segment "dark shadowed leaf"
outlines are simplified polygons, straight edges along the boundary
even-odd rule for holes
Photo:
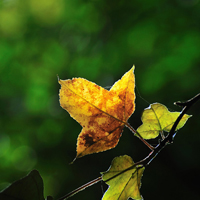
[[[38,171],[37,170],[33,170],[25,177],[13,183],[7,188],[0,193],[0,200],[44,200],[43,191],[43,181]]]

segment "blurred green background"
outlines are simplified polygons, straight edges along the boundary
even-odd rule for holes
[[[136,88],[136,110],[129,122],[136,129],[141,123],[140,117],[143,109],[148,107],[149,103],[160,102],[172,110],[180,111],[179,107],[174,107],[173,102],[180,100],[185,101],[200,92],[200,2],[196,0],[158,0],[146,1],[135,0],[129,1],[121,0],[115,1],[93,0],[0,0],[0,190],[10,183],[24,176],[33,169],[38,169],[44,179],[45,191],[45,196],[52,195],[55,199],[62,196],[85,183],[100,176],[99,172],[106,171],[109,167],[112,159],[116,156],[127,154],[131,156],[134,161],[139,161],[148,155],[149,151],[126,127],[120,141],[116,148],[102,153],[90,155],[79,159],[72,165],[68,164],[74,159],[76,152],[76,139],[81,130],[80,125],[70,117],[68,113],[60,107],[58,95],[60,86],[57,81],[57,74],[62,80],[74,77],[83,77],[106,88],[110,86],[135,64]],[[145,199],[163,200],[172,199],[200,199],[200,160],[199,156],[200,148],[200,118],[199,114],[200,102],[187,113],[193,115],[182,130],[178,132],[174,144],[166,147],[143,173],[141,193]],[[70,198],[85,200],[100,199],[106,188],[105,183],[99,183]]]

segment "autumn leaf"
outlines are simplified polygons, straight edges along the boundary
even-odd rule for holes
[[[131,157],[130,157],[126,155],[114,158],[108,171],[103,173],[102,174],[103,181],[105,181],[109,186],[108,190],[104,193],[103,200],[127,200],[128,198],[132,198],[136,200],[143,199],[140,194],[139,190],[141,186],[141,178],[145,168],[141,166],[136,166],[133,161]]]
[[[163,131],[169,132],[171,129],[176,120],[180,114],[180,112],[169,112],[167,108],[163,105],[159,103],[153,103],[155,104],[151,104],[148,108],[147,107],[144,111],[141,118],[143,123],[137,130],[138,133],[145,139],[151,139],[155,138]],[[178,125],[176,129],[177,130],[183,127],[186,122],[190,116],[190,115],[185,114],[182,118]]]
[[[83,128],[81,132],[78,137],[77,146],[77,154],[76,158],[81,157],[85,155],[99,152],[114,148],[117,144],[121,135],[123,128],[126,123],[128,119],[135,110],[135,95],[134,90],[135,84],[135,80],[133,72],[134,70],[134,65],[120,80],[115,83],[109,91],[99,86],[94,83],[82,78],[76,78],[65,80],[59,80],[61,87],[59,95],[60,95],[60,103],[61,107],[68,111],[71,117],[75,119]]]

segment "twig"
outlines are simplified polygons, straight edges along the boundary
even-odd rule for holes
[[[126,123],[125,125],[135,134],[139,135],[140,140],[152,150],[149,155],[142,160],[136,163],[132,166],[120,172],[116,175],[105,181],[106,182],[125,172],[134,168],[138,166],[139,165],[144,166],[144,167],[150,164],[150,163],[159,153],[164,147],[173,142],[173,139],[176,132],[176,128],[184,115],[188,110],[191,106],[199,100],[200,100],[200,93],[191,99],[185,102],[175,102],[175,105],[182,106],[183,108],[180,114],[173,125],[168,135],[155,147],[152,146],[142,138],[139,134],[130,124]],[[97,183],[102,180],[102,177],[99,177],[85,184],[66,195],[58,199],[59,200],[64,200],[85,189],[88,187],[93,185]]]
[[[90,186],[91,186],[97,183],[102,180],[102,177],[99,177],[87,183],[76,189],[64,196],[58,199],[59,200],[64,200],[69,198],[70,197],[83,190]]]
[[[179,103],[181,102],[175,102],[176,106],[177,105],[185,106],[184,107],[173,125],[169,133],[164,140],[162,140],[148,156],[140,162],[145,166],[148,165],[158,154],[167,144],[171,144],[173,141],[173,140],[175,133],[176,128],[178,125],[180,121],[184,115],[188,110],[191,106],[199,100],[200,100],[200,93],[191,99],[185,102]]]
[[[130,131],[135,135],[136,134],[141,141],[151,150],[154,150],[154,147],[145,140],[144,140],[140,134],[139,134],[128,122],[124,124],[130,129],[128,130],[132,130]]]

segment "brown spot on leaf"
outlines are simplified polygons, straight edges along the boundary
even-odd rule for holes
[[[77,157],[81,157],[85,155],[99,152],[114,148],[117,144],[121,135],[124,125],[128,119],[134,111],[135,103],[134,105],[135,96],[134,91],[135,83],[133,71],[134,67],[126,73],[119,81],[117,81],[109,91],[99,86],[94,83],[82,78],[74,78],[71,80],[58,80],[61,85],[60,96],[60,103],[63,108],[69,112],[70,116],[80,123],[83,128],[78,138],[77,145]]]
[[[96,142],[94,142],[92,137],[88,134],[86,136],[85,134],[83,139],[85,142],[85,147],[88,147],[94,144]]]

